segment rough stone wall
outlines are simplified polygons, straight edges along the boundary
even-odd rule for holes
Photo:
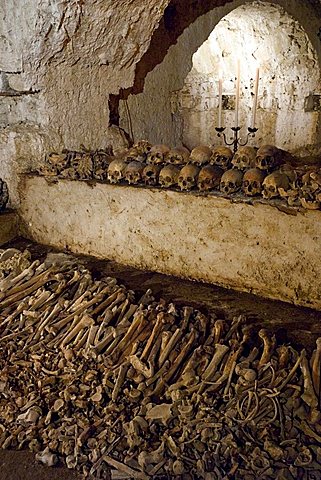
[[[153,32],[157,27],[169,0],[159,0],[147,3],[143,0],[124,0],[117,2],[110,0],[93,0],[89,2],[58,0],[3,0],[0,4],[0,92],[7,94],[0,96],[0,147],[1,151],[0,176],[7,180],[11,193],[11,205],[16,206],[19,200],[17,188],[19,172],[36,165],[48,150],[73,149],[79,148],[81,144],[93,149],[104,147],[115,140],[115,129],[108,130],[109,118],[108,100],[111,93],[118,93],[120,88],[128,88],[133,84],[136,64],[148,48]],[[18,96],[16,91],[25,92]]]
[[[172,144],[179,144],[183,141],[191,146],[202,141],[208,141],[206,133],[209,124],[197,109],[193,110],[194,105],[186,95],[184,89],[180,99],[174,94],[183,88],[185,79],[192,68],[192,56],[209,36],[221,19],[243,4],[247,6],[253,2],[235,1],[228,3],[224,6],[216,8],[201,16],[183,32],[176,44],[170,48],[163,62],[147,75],[145,82],[144,90],[141,94],[129,97],[128,104],[133,120],[135,138],[146,137],[155,143],[164,142]],[[319,19],[307,3],[297,0],[279,0],[261,4],[269,8],[270,4],[280,5],[288,14],[288,18],[283,17],[281,22],[286,21],[285,27],[292,29],[294,22],[291,18],[296,19],[304,29],[311,43],[305,49],[311,56],[312,61],[309,66],[313,77],[316,71],[314,62],[320,62],[321,56],[321,44],[318,35],[319,27]],[[296,104],[295,108],[297,113],[293,117],[294,129],[297,121],[300,129],[304,132],[310,125],[313,132],[312,138],[307,134],[303,140],[306,145],[313,144],[313,149],[320,134],[320,117],[318,113],[312,112],[307,123],[306,116],[301,114]],[[289,129],[289,116],[286,107],[278,117],[272,115],[268,122],[270,126],[265,132],[270,139],[282,139],[282,134]],[[193,118],[191,122],[194,132],[188,131],[187,135],[186,119],[180,112],[181,106],[180,102],[185,100]],[[292,143],[286,142],[285,146],[294,150],[301,146],[302,136],[294,140],[294,131],[291,138]],[[122,109],[122,125],[126,128],[128,124],[125,109]],[[265,96],[263,107],[268,107],[267,102],[271,101],[271,95]],[[288,56],[287,72],[291,69],[293,58]],[[315,88],[317,82],[313,78],[311,86]],[[285,48],[282,43],[284,39],[280,38],[281,47]],[[294,94],[300,96],[300,92],[288,92]],[[211,118],[214,124],[214,115],[208,114]],[[151,122],[151,118],[157,118],[157,122]],[[266,122],[266,118],[262,115],[262,121]],[[284,85],[284,79],[280,86]],[[304,75],[306,79],[306,68]]]

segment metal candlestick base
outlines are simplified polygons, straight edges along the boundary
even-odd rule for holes
[[[229,146],[233,146],[233,152],[235,153],[237,150],[239,146],[245,146],[248,142],[250,137],[255,137],[255,133],[259,130],[255,128],[248,127],[248,132],[246,136],[245,140],[243,140],[239,137],[239,133],[241,129],[241,127],[230,127],[233,132],[233,140],[230,142],[227,141],[227,138],[225,132],[225,127],[214,127],[217,132],[217,136],[219,137],[223,136],[225,144]]]

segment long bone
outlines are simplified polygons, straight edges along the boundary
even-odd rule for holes
[[[21,282],[25,282],[25,283],[35,274],[35,270],[40,264],[39,260],[35,260],[29,267],[22,271],[19,275],[11,277],[10,275],[5,278],[1,281],[0,282],[0,292],[4,294],[6,292],[14,287],[19,285]],[[0,293],[0,299],[2,298]]]
[[[15,303],[37,290],[48,282],[50,278],[50,276],[53,272],[53,267],[50,267],[49,269],[38,276],[31,279],[33,281],[31,285],[26,288],[24,284],[23,286],[16,288],[20,290],[12,294],[6,296],[4,300],[0,302],[0,309]],[[30,282],[25,282],[28,284]],[[1,299],[1,294],[0,297]]]
[[[94,321],[92,318],[87,315],[83,316],[85,317],[82,317],[72,330],[66,335],[60,343],[59,345],[61,348],[65,346],[67,344],[77,335],[79,331],[92,325],[93,325]]]
[[[316,409],[318,405],[318,399],[315,393],[312,381],[310,372],[309,365],[306,355],[305,349],[303,355],[301,356],[300,365],[303,376],[304,392],[301,396],[302,400],[308,405],[309,405],[311,409]]]
[[[235,345],[233,345],[225,364],[221,375],[208,389],[209,392],[217,391],[224,383],[225,381],[229,379],[230,374],[231,370],[234,371],[238,357],[239,357],[243,349],[244,344],[243,341],[240,343],[235,340]]]
[[[320,384],[321,362],[321,337],[320,337],[316,340],[316,344],[317,348],[314,352],[314,357],[312,363],[312,380],[315,392],[318,398],[319,407],[320,407],[321,399]]]
[[[174,375],[178,370],[180,368],[181,364],[186,356],[190,353],[191,346],[192,346],[196,338],[196,334],[193,329],[188,336],[187,341],[183,347],[181,348],[180,352],[175,359],[172,364],[168,371],[164,376],[159,382],[152,394],[158,396],[162,391],[166,384],[168,384]]]
[[[166,321],[166,317],[163,311],[157,315],[157,318],[151,334],[142,353],[140,357],[141,362],[145,361],[149,354],[152,348],[154,342],[156,338],[159,334],[162,328]]]
[[[77,309],[72,313],[68,315],[61,320],[52,325],[48,331],[50,332],[48,333],[56,333],[58,332],[66,325],[76,316],[78,316],[89,309],[91,306],[101,301],[104,296],[107,291],[108,293],[108,287],[105,287],[104,289],[93,298],[90,300],[86,302],[81,303]]]
[[[212,359],[210,363],[202,375],[202,381],[206,382],[210,381],[214,378],[213,377],[217,371],[218,367],[226,353],[228,352],[229,348],[228,346],[221,344],[215,344],[215,351]]]
[[[163,351],[162,350],[159,356],[159,367],[162,367],[163,363],[165,362],[177,343],[182,337],[182,332],[180,328],[177,328],[170,338],[167,342],[165,347]]]
[[[258,368],[260,369],[261,368],[269,362],[274,350],[276,342],[275,335],[271,336],[267,330],[263,328],[259,331],[258,335],[263,341],[263,352],[258,364]]]

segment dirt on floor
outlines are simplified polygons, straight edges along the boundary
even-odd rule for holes
[[[107,275],[115,277],[128,288],[134,290],[138,293],[142,293],[150,288],[157,300],[161,298],[179,305],[190,305],[206,313],[214,313],[220,318],[231,318],[236,315],[246,315],[248,323],[255,326],[258,330],[264,326],[275,333],[279,343],[291,342],[298,349],[304,347],[310,352],[315,346],[315,341],[321,334],[321,312],[276,301],[268,300],[254,295],[236,292],[212,285],[199,283],[180,279],[156,273],[141,271],[106,260],[99,260],[89,257],[77,256],[91,271],[97,279]],[[0,451],[0,480],[77,480],[81,478],[71,471],[62,467],[48,468],[43,466],[36,462],[34,457],[30,452]],[[56,250],[45,246],[36,244],[24,239],[18,239],[3,247],[13,247],[21,250],[28,249],[34,258],[44,259],[49,252],[56,252]]]

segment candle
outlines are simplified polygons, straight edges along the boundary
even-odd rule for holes
[[[256,115],[257,110],[258,96],[259,76],[259,68],[256,69],[256,74],[254,88],[253,106],[252,115],[252,122],[251,127],[254,128],[255,128]]]
[[[219,82],[219,103],[218,120],[218,128],[221,128],[222,126],[222,97],[223,85],[223,81],[220,75]]]
[[[239,116],[239,112],[240,92],[240,60],[238,60],[237,63],[237,70],[236,87],[236,91],[235,110],[235,127],[238,127]]]

